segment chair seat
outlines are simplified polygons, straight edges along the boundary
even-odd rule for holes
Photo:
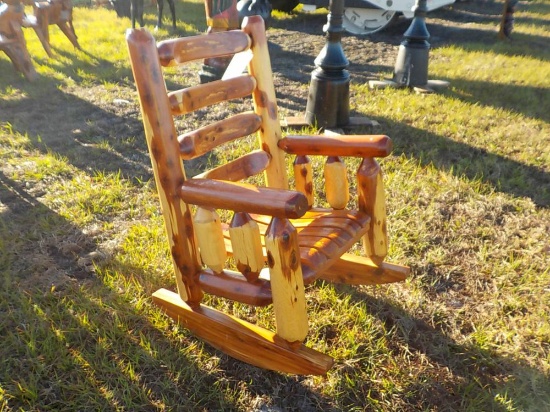
[[[370,217],[366,214],[356,210],[338,210],[314,208],[298,219],[290,219],[291,224],[297,229],[301,259],[304,283],[308,284],[316,280],[320,273],[328,269],[331,265],[366,233],[369,227]],[[260,233],[264,234],[272,217],[267,216],[251,215],[254,220],[260,225]]]
[[[357,242],[368,230],[370,217],[364,213],[354,210],[311,209],[302,218],[290,220],[298,233],[298,238],[304,284],[308,284],[313,282]],[[225,269],[222,274],[215,274],[209,269],[204,269],[200,275],[200,283],[203,290],[208,293],[245,303],[260,306],[268,305],[272,301],[267,269],[263,271],[260,279],[251,283],[246,280],[244,276],[237,272]],[[264,257],[266,257],[265,242],[264,235],[271,220],[271,216],[259,215],[250,215],[258,224],[261,235]],[[224,227],[225,244],[228,253],[232,255],[232,247],[228,228]]]

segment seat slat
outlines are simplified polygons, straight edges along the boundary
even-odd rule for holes
[[[257,174],[263,171],[268,166],[270,158],[268,154],[262,150],[258,150],[243,156],[233,161],[220,166],[214,169],[209,170],[198,175],[194,178],[202,178],[222,180],[232,181],[236,182]]]
[[[260,126],[260,119],[254,112],[246,112],[231,117],[182,135],[178,137],[180,152],[180,157],[186,160],[192,159],[200,156],[220,145],[255,132]]]
[[[340,246],[344,245],[348,239],[346,236],[349,236],[349,233],[345,232],[337,231],[330,227],[307,227],[299,232],[301,236],[312,236],[318,238],[326,237]],[[342,234],[345,238],[340,238]]]
[[[174,91],[168,93],[172,115],[179,115],[192,112],[204,107],[209,106],[225,101],[244,97],[250,95],[256,86],[256,80],[249,75],[242,75],[226,80],[218,80],[204,84],[197,85]]]
[[[325,271],[338,261],[339,256],[346,251],[364,235],[368,229],[370,220],[369,216],[361,212],[341,210],[335,211],[328,209],[318,209],[305,213],[310,218],[291,219],[292,224],[297,228],[301,262],[302,264],[304,283],[308,284],[314,281]],[[271,217],[263,215],[252,215],[253,219],[258,223],[261,234],[265,233]],[[227,253],[232,254],[232,248],[228,232],[224,232]],[[262,234],[261,240],[264,245],[264,238]],[[265,257],[266,253],[265,248],[263,252]]]
[[[299,247],[307,247],[315,249],[326,256],[329,259],[333,258],[334,256],[340,249],[339,245],[331,240],[330,238],[322,237],[321,238],[313,236],[304,236],[300,233],[299,240]],[[348,239],[349,241],[349,234]]]
[[[251,44],[251,40],[249,36],[241,31],[230,31],[226,32],[212,33],[205,35],[201,35],[167,40],[163,41],[158,44],[158,52],[161,64],[165,67],[179,64],[195,60],[231,55],[249,49]]]

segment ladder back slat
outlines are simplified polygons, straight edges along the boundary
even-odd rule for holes
[[[233,161],[202,173],[194,178],[202,178],[233,181],[236,182],[257,174],[265,170],[269,164],[270,158],[268,154],[262,150],[258,150],[240,157]]]
[[[171,66],[195,60],[231,55],[249,49],[252,41],[248,35],[239,30],[226,32],[213,33],[176,39],[172,39],[163,41],[158,44],[158,52],[161,64],[165,67]]]
[[[178,137],[180,152],[180,157],[185,160],[189,160],[205,154],[221,144],[229,142],[233,140],[253,133],[259,129],[261,124],[261,118],[253,112],[245,112],[189,132]]]
[[[219,80],[208,83],[190,87],[168,93],[172,115],[179,115],[189,113],[204,107],[219,103],[225,101],[244,97],[250,95],[256,87],[256,82],[254,78],[248,75],[242,75],[226,80]]]

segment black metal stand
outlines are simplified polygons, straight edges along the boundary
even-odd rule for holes
[[[414,16],[412,23],[404,35],[405,40],[401,43],[395,67],[393,81],[399,86],[405,86],[409,87],[420,86],[425,86],[428,82],[428,65],[430,44],[428,42],[430,36],[425,23],[425,19],[427,12],[427,0],[417,0],[413,8]]]
[[[349,103],[349,92],[350,76],[347,70],[349,63],[344,53],[341,43],[342,35],[344,31],[343,24],[344,0],[330,0],[327,22],[323,29],[326,33],[326,43],[314,62],[317,67],[312,73],[305,116],[287,117],[282,123],[282,127],[293,127],[314,126],[325,129],[335,129],[377,125],[376,121],[355,117],[350,118]]]
[[[349,64],[341,45],[342,34],[344,30],[342,24],[343,20],[344,0],[330,0],[328,19],[324,28],[326,33],[327,42],[314,62],[317,67],[312,73],[306,110],[305,119],[308,124],[326,128],[346,126],[349,122],[349,87],[350,77],[347,68]]]
[[[430,36],[425,23],[425,19],[427,14],[427,0],[416,0],[415,6],[413,7],[414,17],[410,26],[404,34],[405,39],[400,46],[394,70],[394,74],[391,81],[376,82],[374,81],[369,82],[370,88],[377,88],[390,86],[397,87],[410,87],[422,92],[432,92],[435,88],[448,87],[449,83],[445,81],[433,80],[428,80],[428,66],[430,45],[428,41]]]

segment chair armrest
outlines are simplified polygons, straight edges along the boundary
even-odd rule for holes
[[[391,140],[388,136],[382,135],[345,135],[335,136],[313,135],[288,135],[280,140],[278,143],[279,148],[290,154],[303,155],[347,156],[358,157],[384,157],[390,155],[393,145]]]
[[[180,196],[184,202],[198,206],[232,210],[238,212],[254,213],[283,218],[299,218],[309,209],[306,197],[302,193],[288,190],[259,187],[249,184],[207,179],[189,179],[184,182],[180,190]]]

